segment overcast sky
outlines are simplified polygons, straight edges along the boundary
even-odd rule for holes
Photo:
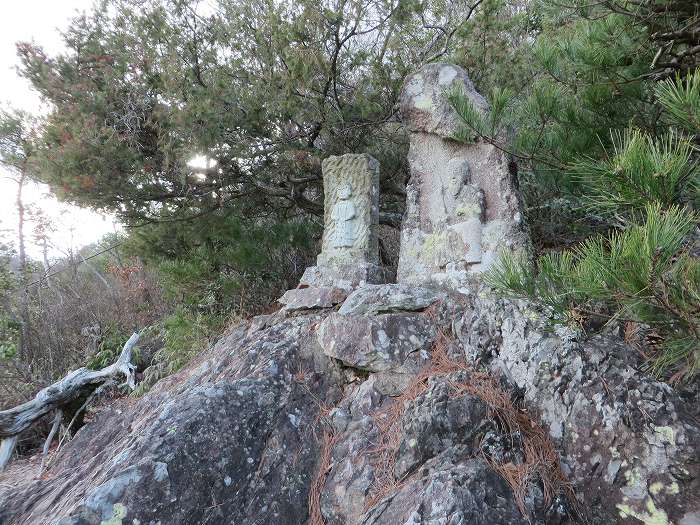
[[[0,102],[5,108],[8,104],[37,114],[47,110],[40,106],[39,98],[29,87],[26,81],[18,76],[15,70],[18,63],[14,45],[18,41],[33,41],[43,46],[50,55],[63,50],[59,29],[64,29],[76,12],[88,9],[92,4],[92,0],[10,0],[2,3],[2,15],[0,19]],[[25,190],[29,202],[42,207],[50,216],[58,232],[52,237],[54,245],[50,254],[57,256],[71,248],[79,247],[97,240],[104,234],[116,230],[111,218],[98,215],[90,211],[59,203],[48,194],[48,188],[31,184]],[[0,168],[0,225],[1,235],[6,239],[16,239],[17,218],[15,204],[16,185],[11,179],[9,174]],[[40,253],[39,247],[29,246],[28,250],[32,256],[38,257]]]

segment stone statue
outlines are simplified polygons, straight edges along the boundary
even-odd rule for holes
[[[386,280],[384,271],[379,265],[377,232],[379,213],[379,163],[372,157],[365,154],[348,154],[326,158],[322,164],[324,188],[324,229],[321,252],[318,256],[316,265],[305,270],[298,288],[287,292],[280,300],[287,310],[301,308],[328,307],[342,300],[348,292],[366,283],[382,284]]]
[[[326,268],[326,274],[330,273],[340,278],[355,265],[378,264],[378,240],[376,230],[378,226],[379,168],[378,162],[372,156],[361,154],[347,154],[342,156],[333,156],[324,160],[322,164],[324,188],[324,229],[321,254],[317,258],[318,267]]]
[[[451,64],[429,64],[406,79],[400,98],[401,117],[410,134],[409,163],[411,176],[407,189],[407,205],[403,223],[398,273],[398,281],[418,283],[429,282],[447,283],[458,286],[470,276],[488,270],[502,250],[528,250],[529,242],[522,220],[518,195],[503,153],[494,146],[482,141],[464,145],[452,139],[462,124],[444,94],[449,90],[459,86],[477,109],[485,114],[489,109],[486,101],[474,88],[465,71]]]
[[[334,248],[352,247],[358,236],[358,224],[355,204],[351,201],[352,193],[352,187],[349,183],[339,187],[337,193],[337,200],[331,213],[331,218],[333,222],[333,230],[331,243]]]

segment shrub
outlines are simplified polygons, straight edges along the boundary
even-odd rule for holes
[[[550,309],[553,321],[582,325],[588,318],[602,318],[607,321],[624,320],[643,324],[653,329],[659,340],[649,357],[652,370],[659,374],[671,371],[677,372],[673,379],[692,376],[700,370],[700,261],[685,251],[685,241],[694,229],[699,216],[690,210],[676,206],[664,210],[658,203],[646,205],[644,222],[606,236],[594,236],[571,250],[539,256],[534,266],[522,257],[504,255],[487,277],[489,283],[495,288],[510,295],[535,298]]]

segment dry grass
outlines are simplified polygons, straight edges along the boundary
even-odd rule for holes
[[[401,420],[407,405],[428,389],[428,378],[447,375],[459,369],[456,363],[451,362],[447,354],[446,335],[440,333],[433,347],[431,355],[431,364],[420,372],[411,382],[407,388],[396,398],[392,404],[376,413],[373,418],[378,434],[376,446],[368,452],[375,469],[375,476],[366,505],[365,510],[370,509],[385,497],[393,493],[401,487],[403,480],[397,480],[394,474],[395,458],[402,438],[401,425]]]
[[[337,440],[338,436],[331,430],[324,430],[321,442],[321,446],[319,466],[317,473],[311,485],[308,500],[310,525],[326,525],[321,510],[321,496],[326,479],[330,469],[332,454],[332,450]]]
[[[478,398],[488,406],[491,415],[506,434],[521,433],[524,458],[522,463],[500,463],[484,454],[486,461],[511,487],[518,506],[523,515],[528,517],[525,501],[530,484],[541,482],[546,505],[559,494],[564,494],[573,506],[576,502],[573,490],[560,468],[558,454],[548,434],[528,413],[524,408],[515,405],[510,394],[501,388],[497,380],[486,372],[476,371],[463,362],[450,358],[448,351],[452,341],[445,333],[440,332],[433,346],[430,365],[420,372],[403,393],[388,407],[378,412],[374,418],[378,433],[377,446],[369,452],[373,459],[376,475],[367,503],[366,510],[373,507],[382,499],[400,488],[404,480],[397,480],[394,475],[395,458],[402,438],[401,420],[408,404],[428,388],[428,380],[432,377],[445,377],[450,387],[450,397],[455,398],[468,395]]]
[[[411,384],[391,405],[373,415],[374,424],[378,431],[376,446],[367,452],[374,467],[374,480],[364,507],[366,512],[385,497],[397,491],[401,487],[401,482],[395,478],[394,471],[396,454],[401,441],[401,419],[405,410],[406,402],[416,397],[427,388],[426,379],[419,376]]]
[[[332,424],[330,413],[335,407],[328,404],[319,398],[309,387],[308,382],[313,374],[300,363],[293,372],[293,379],[307,394],[318,408],[318,413],[313,428],[320,429],[322,433],[319,439],[320,447],[318,469],[311,483],[308,497],[309,525],[326,525],[321,509],[321,497],[326,480],[331,468],[333,449],[339,438]],[[317,435],[317,429],[313,434]]]

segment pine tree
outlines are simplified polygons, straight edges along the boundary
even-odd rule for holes
[[[696,211],[700,193],[700,173],[695,144],[699,128],[695,124],[692,108],[698,108],[700,97],[697,87],[700,76],[699,71],[685,77],[667,80],[656,86],[656,93],[672,126],[667,134],[654,138],[634,129],[616,137],[614,150],[600,160],[588,159],[572,165],[572,170],[579,175],[586,189],[585,196],[589,209],[608,218],[608,222],[618,227],[609,234],[592,236],[573,249],[543,254],[533,263],[522,258],[505,256],[489,276],[489,282],[495,288],[508,294],[536,299],[549,308],[556,321],[579,325],[587,319],[603,318],[608,322],[622,320],[644,325],[659,338],[649,351],[650,369],[659,374],[673,373],[672,380],[691,377],[700,371],[700,259],[698,255],[698,227],[700,216]]]

